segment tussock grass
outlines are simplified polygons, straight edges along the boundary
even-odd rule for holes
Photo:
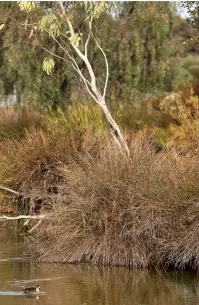
[[[177,257],[172,261],[171,257],[172,253],[171,247],[175,251],[178,244],[187,244],[180,239],[188,233],[190,224],[185,224],[185,220],[191,205],[196,207],[197,195],[197,189],[196,178],[197,174],[196,165],[197,161],[190,157],[189,170],[187,166],[187,159],[181,156],[177,159],[173,152],[156,154],[149,140],[134,138],[131,145],[131,157],[127,159],[116,153],[113,147],[108,145],[102,151],[98,160],[89,156],[83,157],[80,162],[72,162],[68,167],[61,169],[67,182],[64,191],[67,195],[68,201],[59,205],[52,213],[52,219],[43,223],[38,232],[38,243],[42,260],[46,261],[77,262],[87,261],[97,264],[106,264],[139,267],[148,267],[154,265],[178,265]],[[194,256],[194,250],[191,255],[184,256],[180,268],[190,263]],[[198,236],[195,230],[195,242]]]
[[[9,107],[0,107],[0,141],[4,140],[6,138],[10,138],[10,137],[14,138],[23,136],[24,133],[27,129],[32,128],[41,128],[44,124],[44,117],[32,108],[31,109],[27,107],[20,107],[18,110],[11,106]]]
[[[50,220],[46,220],[38,227],[36,243],[41,260],[52,262],[82,262],[87,261],[97,264],[123,265],[137,267],[148,267],[154,265],[174,266],[184,267],[191,263],[194,267],[198,264],[195,251],[198,247],[197,238],[197,230],[192,231],[193,224],[197,218],[197,159],[193,156],[177,156],[174,151],[156,153],[150,139],[133,137],[130,147],[131,155],[128,159],[115,150],[115,146],[105,138],[96,139],[94,146],[92,137],[89,141],[89,135],[84,135],[78,149],[74,137],[75,132],[63,135],[58,138],[56,133],[49,135],[37,131],[35,135],[27,135],[20,144],[17,142],[13,160],[14,170],[12,174],[21,191],[37,205],[37,198],[43,198],[41,210],[50,212]],[[12,141],[7,143],[9,151],[13,145]],[[180,255],[183,250],[182,262]],[[195,234],[194,238],[189,234]],[[86,145],[83,140],[85,136]]]
[[[100,144],[94,136],[88,141],[87,132],[79,129],[80,128],[73,129],[51,126],[47,130],[37,129],[32,129],[24,131],[23,137],[15,139],[9,138],[1,142],[0,143],[0,178],[1,184],[6,185],[18,190],[22,194],[25,201],[19,203],[19,212],[30,212],[37,211],[41,206],[41,204],[37,202],[47,203],[48,206],[51,205],[52,201],[56,200],[57,189],[64,178],[58,171],[58,167],[62,164],[67,164],[71,159],[75,160],[80,153],[85,154],[91,151],[93,155],[98,154],[99,146]]]
[[[26,130],[20,139],[7,138],[0,142],[0,180],[5,184],[11,186],[23,194],[23,200],[18,203],[18,211],[29,213],[49,213],[49,219],[43,221],[35,232],[35,238],[34,247],[39,254],[40,260],[48,262],[91,262],[95,264],[121,265],[135,267],[143,267],[158,266],[183,268],[188,267],[196,268],[199,264],[199,254],[198,229],[199,224],[198,205],[198,156],[194,154],[179,155],[175,150],[163,151],[157,153],[152,139],[141,134],[127,135],[130,151],[130,158],[126,157],[119,152],[106,134],[93,136],[89,128],[85,129],[81,127],[70,127],[52,123],[42,129],[34,128]]]

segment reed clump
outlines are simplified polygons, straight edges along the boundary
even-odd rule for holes
[[[136,134],[127,133],[126,135],[130,151],[128,158],[118,151],[107,133],[95,135],[87,128],[66,126],[52,123],[44,128],[34,128],[27,130],[21,139],[6,138],[0,144],[0,179],[5,184],[11,186],[23,195],[23,200],[18,203],[19,212],[34,213],[48,213],[48,218],[42,221],[33,234],[35,238],[33,245],[42,261],[49,262],[89,262],[96,264],[120,265],[134,267],[145,267],[158,266],[182,268],[190,267],[195,268],[199,265],[199,252],[198,229],[199,225],[198,192],[198,158],[196,153],[181,154],[174,149],[164,150],[157,153],[153,138],[140,133]]]
[[[7,138],[14,138],[18,137],[18,138],[23,136],[25,131],[31,128],[40,128],[44,127],[45,123],[45,119],[36,109],[32,108],[24,107],[26,106],[16,108],[12,106],[8,106],[10,107],[0,107],[0,141],[2,141]]]
[[[197,239],[197,230],[191,231],[197,212],[197,160],[190,157],[189,170],[187,166],[188,157],[178,157],[172,152],[164,152],[157,154],[147,139],[137,139],[133,138],[131,146],[131,154],[129,159],[115,152],[114,147],[108,144],[100,153],[100,158],[96,159],[89,155],[80,158],[79,162],[74,161],[60,170],[66,181],[63,191],[67,196],[67,201],[61,202],[52,212],[50,220],[44,222],[38,230],[37,234],[38,246],[40,250],[40,258],[45,261],[76,262],[88,261],[97,264],[122,265],[136,267],[147,267],[155,265],[161,265],[178,266],[180,260],[182,268],[189,264],[198,265],[195,249],[199,246]],[[194,246],[190,247],[191,240],[190,235],[195,233]],[[190,214],[194,216],[194,220],[190,218]]]

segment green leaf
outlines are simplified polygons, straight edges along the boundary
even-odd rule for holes
[[[87,18],[84,20],[91,22],[94,18],[98,19],[103,13],[107,11],[111,8],[111,4],[104,2],[106,1],[101,1],[93,3],[92,1],[86,1],[84,5],[85,9],[87,13]]]
[[[55,63],[53,59],[48,57],[46,57],[43,62],[43,71],[44,71],[48,74],[46,75],[50,75],[52,73],[52,69],[54,68]]]
[[[75,34],[71,35],[71,37],[69,39],[70,43],[74,46],[79,47],[79,45],[81,38],[79,35],[80,34]]]
[[[43,16],[41,20],[39,26],[39,28],[42,32],[44,30],[48,21],[48,16]]]
[[[55,37],[60,35],[60,30],[61,26],[58,19],[55,14],[50,13],[52,14],[44,16],[43,16],[41,20],[39,25],[39,29],[40,29],[42,33],[44,30],[48,31],[49,35],[50,36]]]
[[[17,2],[19,6],[21,11],[24,11],[29,12],[34,9],[36,5],[34,1],[29,1],[31,2],[27,1],[19,1]]]

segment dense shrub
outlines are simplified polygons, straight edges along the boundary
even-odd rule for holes
[[[168,129],[172,132],[167,142],[167,147],[174,147],[185,151],[196,150],[197,152],[198,146],[198,133],[199,135],[198,122],[199,110],[198,81],[188,87],[188,90],[182,92],[175,95],[176,96],[172,99],[163,100],[160,104],[160,110],[171,115],[178,123],[177,125],[171,124]]]
[[[4,140],[5,138],[22,137],[25,131],[31,128],[40,128],[44,127],[45,121],[44,117],[37,111],[33,108],[23,107],[16,109],[13,107],[3,108],[5,107],[0,107],[0,141]]]
[[[178,58],[178,63],[176,69],[176,74],[173,83],[174,88],[177,90],[184,88],[185,88],[192,82],[198,79],[199,75],[199,56],[197,55],[189,55],[189,56],[182,58]]]

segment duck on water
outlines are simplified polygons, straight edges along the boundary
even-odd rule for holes
[[[24,293],[26,294],[30,294],[28,295],[33,294],[39,294],[41,291],[41,289],[39,285],[35,286],[37,287],[28,287],[30,288],[26,287],[24,290]]]

